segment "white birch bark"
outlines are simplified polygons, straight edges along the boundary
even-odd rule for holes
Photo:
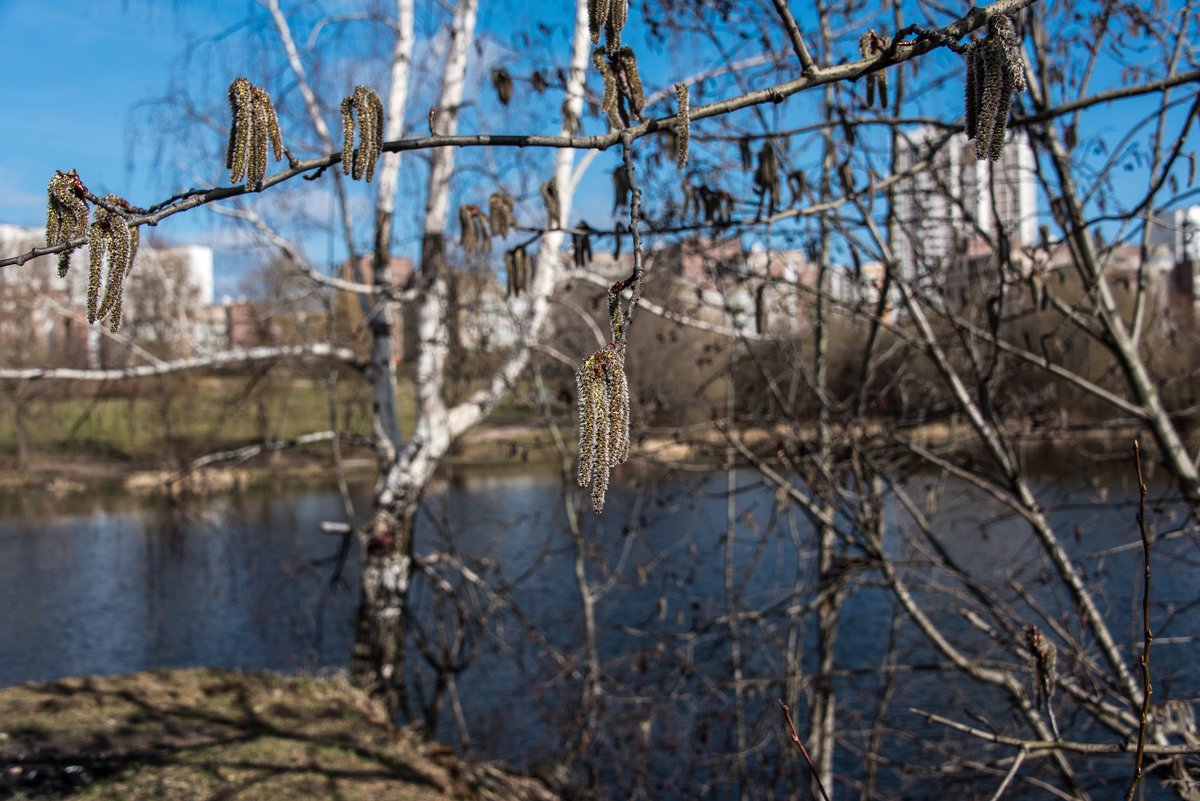
[[[423,231],[420,281],[422,288],[417,314],[418,350],[414,374],[417,414],[413,439],[406,448],[408,483],[419,488],[427,481],[451,444],[444,391],[444,369],[449,350],[448,335],[448,296],[445,278],[444,253],[450,194],[450,180],[454,167],[454,148],[443,147],[432,150]],[[476,0],[461,0],[456,7],[449,35],[440,97],[435,109],[435,131],[443,136],[457,133],[458,110],[463,98],[469,49],[472,41],[478,4]]]
[[[561,231],[546,232],[534,261],[528,300],[528,310],[518,342],[509,358],[495,371],[487,385],[453,408],[446,407],[443,370],[448,352],[446,284],[436,265],[432,275],[423,277],[425,284],[418,317],[420,350],[416,367],[418,410],[417,428],[409,444],[403,472],[389,483],[418,485],[427,480],[455,439],[485,419],[520,376],[544,331],[559,270],[559,255],[564,235]],[[444,236],[449,206],[449,175],[453,165],[453,151],[447,148],[435,150],[425,224],[427,248],[430,238]],[[567,91],[567,105],[575,116],[582,112],[584,86],[589,53],[586,7],[581,1],[577,6]],[[457,124],[456,106],[461,102],[462,83],[448,80],[435,116],[438,135],[453,133],[446,128]],[[570,149],[557,149],[555,156],[555,179],[561,187],[570,187],[576,152]],[[562,216],[567,219],[571,208],[571,192],[560,192]],[[458,44],[462,52],[462,69],[469,41]],[[568,130],[565,121],[561,130],[564,136]],[[430,255],[441,258],[440,251]]]
[[[374,428],[379,438],[381,472],[385,472],[401,447],[402,437],[397,418],[395,375],[392,331],[400,324],[397,303],[382,303],[382,296],[376,296],[372,305],[363,297],[362,306],[371,334],[371,367],[369,372],[372,388]],[[401,138],[406,110],[410,67],[414,42],[414,0],[396,0],[396,37],[393,49],[390,84],[385,105],[385,142]],[[391,238],[401,153],[384,153],[378,176],[378,194],[376,204],[371,262],[372,282],[379,292],[385,291],[390,284]]]
[[[487,386],[451,410],[445,396],[445,365],[449,352],[448,327],[449,305],[444,254],[455,150],[445,147],[432,150],[425,216],[417,311],[417,351],[414,375],[417,416],[411,436],[405,443],[378,430],[382,419],[377,406],[377,443],[384,469],[377,489],[373,519],[361,534],[363,543],[385,531],[393,545],[387,552],[364,559],[363,597],[354,662],[355,680],[382,695],[394,713],[404,707],[406,599],[412,567],[412,523],[424,489],[456,437],[486,418],[525,368],[543,330],[556,280],[561,231],[544,235],[534,268],[529,295],[529,312],[513,355],[500,366]],[[438,135],[453,135],[457,129],[458,109],[462,105],[478,0],[462,0],[455,9],[439,101],[435,109],[435,129]],[[589,47],[585,4],[580,0],[577,10],[567,97],[573,114],[580,114]],[[382,257],[390,218],[380,197],[374,266],[377,272],[388,264]],[[557,150],[555,175],[561,186],[567,186],[575,156],[572,149]],[[388,338],[376,333],[372,359],[375,386],[380,384],[378,354]],[[387,178],[389,188],[388,199],[394,196],[394,177]],[[569,193],[564,193],[563,214],[569,213]],[[393,123],[400,116],[388,113]]]
[[[397,409],[392,331],[397,322],[396,302],[382,302],[390,284],[391,236],[401,157],[399,153],[386,153],[379,172],[371,260],[372,282],[378,293],[370,304],[363,298],[364,313],[371,335],[369,378],[371,387],[374,442],[381,476],[376,486],[372,519],[359,534],[363,565],[360,581],[361,594],[355,644],[352,656],[352,674],[356,684],[383,699],[393,719],[406,707],[404,638],[405,624],[405,602],[411,570],[412,523],[420,493],[402,492],[393,483],[403,445]],[[396,0],[396,32],[385,112],[384,140],[396,140],[402,135],[414,38],[413,0]],[[387,537],[394,545],[371,556],[371,543]]]

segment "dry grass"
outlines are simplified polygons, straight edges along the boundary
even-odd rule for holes
[[[0,797],[107,799],[262,799],[266,801],[323,798],[364,801],[500,798],[554,799],[540,783],[513,776],[494,765],[475,766],[462,762],[444,747],[422,742],[411,733],[388,726],[384,711],[340,677],[289,678],[211,670],[162,670],[109,678],[89,677],[0,689]]]

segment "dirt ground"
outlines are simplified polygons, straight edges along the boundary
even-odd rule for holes
[[[182,801],[249,799],[276,801],[323,798],[345,801],[457,801],[499,799],[550,801],[560,798],[538,781],[517,775],[495,764],[466,764],[445,747],[420,741],[414,734],[388,726],[384,711],[340,676],[291,678],[213,670],[157,670],[123,676],[77,678],[0,689],[0,799],[172,799]]]

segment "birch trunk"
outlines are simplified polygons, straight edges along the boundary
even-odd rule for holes
[[[413,524],[424,490],[455,439],[487,417],[524,370],[544,328],[549,313],[549,298],[555,287],[562,232],[547,232],[535,260],[525,320],[517,345],[485,386],[462,403],[450,408],[445,393],[445,365],[449,350],[448,321],[450,313],[445,259],[446,235],[455,150],[447,147],[433,150],[423,232],[417,324],[417,352],[414,374],[417,416],[408,441],[401,439],[398,430],[388,433],[384,419],[395,421],[389,336],[385,335],[387,319],[373,323],[373,382],[377,399],[392,399],[391,415],[376,407],[376,442],[381,454],[381,477],[376,490],[372,520],[362,531],[364,572],[353,672],[357,684],[384,698],[393,713],[408,715],[405,680],[406,601],[413,557]],[[467,62],[473,37],[477,0],[462,0],[454,11],[439,102],[435,108],[434,125],[438,135],[453,135],[457,128],[457,112],[463,100]],[[573,115],[580,115],[589,51],[586,4],[577,2],[567,97]],[[376,216],[376,246],[372,269],[385,270],[396,178],[385,161]],[[563,218],[570,212],[574,150],[556,150],[555,180],[559,182]],[[402,25],[397,44],[407,35],[404,73],[411,50],[411,8],[408,4],[408,27]],[[403,104],[394,87],[388,105]],[[385,134],[389,140],[400,135],[390,127]],[[381,354],[388,354],[386,381]],[[400,115],[389,112],[389,119],[397,123]]]
[[[827,791],[832,791],[836,724],[837,696],[833,678],[841,605],[843,599],[842,580],[834,569],[834,557],[838,538],[830,496],[822,492],[823,520],[818,526],[818,592],[821,598],[815,609],[817,634],[817,666],[811,693],[809,720],[809,736],[816,772],[815,798],[822,787]],[[829,367],[829,339],[826,298],[830,296],[832,280],[830,258],[831,234],[829,222],[822,217],[819,228],[820,252],[818,267],[818,289],[815,308],[815,391],[819,400],[817,427],[818,441],[818,459],[824,464],[833,464],[828,377]],[[821,181],[822,196],[831,196],[836,154],[832,131],[825,129]],[[823,3],[818,6],[823,49],[827,57],[833,46],[828,13]],[[831,113],[837,101],[835,86],[829,85],[824,89],[826,113]]]

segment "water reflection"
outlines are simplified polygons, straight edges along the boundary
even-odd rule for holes
[[[300,488],[232,494],[182,506],[117,495],[95,496],[44,509],[10,498],[0,528],[0,627],[0,684],[175,665],[289,670],[345,667],[350,652],[357,577],[353,564],[341,588],[329,589],[329,558],[339,541],[319,531],[321,521],[339,519],[342,505],[331,492]],[[614,486],[604,516],[583,515],[585,570],[595,600],[606,734],[613,742],[654,742],[644,750],[686,758],[696,782],[718,768],[713,754],[729,753],[730,632],[742,643],[745,690],[761,749],[750,760],[768,772],[778,763],[775,699],[805,686],[788,682],[789,670],[806,682],[812,673],[814,632],[806,602],[817,585],[812,527],[798,508],[785,503],[752,472],[690,480]],[[418,554],[445,552],[465,561],[498,592],[494,599],[475,591],[442,562],[432,566],[466,597],[490,608],[488,622],[467,632],[480,651],[458,677],[460,709],[442,708],[440,735],[468,741],[457,727],[465,719],[475,752],[527,764],[550,752],[578,725],[585,628],[561,486],[556,476],[528,473],[455,475],[431,488],[418,523]],[[912,476],[900,486],[930,519],[929,532],[918,533],[894,496],[885,511],[892,527],[888,550],[925,608],[958,646],[982,659],[1014,662],[1014,652],[982,631],[963,611],[977,602],[954,571],[970,574],[1016,620],[1056,626],[1068,637],[1089,640],[1026,521],[979,489],[938,476]],[[909,705],[946,713],[1006,708],[1007,700],[940,667],[941,659],[911,624],[894,625],[896,604],[875,570],[854,561],[851,546],[838,646],[841,713],[848,737],[866,737],[885,679],[879,671],[890,642],[908,669],[885,747],[908,763],[939,762],[946,754],[914,743],[919,737],[953,750],[943,729],[907,714]],[[1117,476],[1101,485],[1063,480],[1042,484],[1039,497],[1105,611],[1132,666],[1140,641],[1140,564],[1134,488]],[[1155,545],[1155,699],[1194,698],[1200,687],[1200,616],[1196,610],[1197,540],[1188,533]],[[420,580],[413,591],[424,644],[433,655],[459,634],[445,596]],[[1187,518],[1165,487],[1150,503],[1150,526],[1162,534]],[[414,697],[429,701],[434,684],[419,659]],[[862,759],[847,747],[837,769],[855,776]],[[922,795],[895,777],[880,783],[898,793]],[[953,565],[932,568],[929,558],[940,551],[953,555]],[[668,765],[614,766],[651,775]]]
[[[343,664],[348,653],[353,592],[327,592],[327,577],[310,562],[332,551],[334,543],[317,529],[317,521],[337,518],[340,506],[331,494],[252,493],[211,499],[200,506],[172,505],[160,500],[114,496],[86,501],[89,511],[0,522],[0,585],[5,598],[0,607],[0,624],[7,635],[0,647],[0,685],[80,674],[127,672],[151,667],[211,665],[234,668],[291,670]]]

